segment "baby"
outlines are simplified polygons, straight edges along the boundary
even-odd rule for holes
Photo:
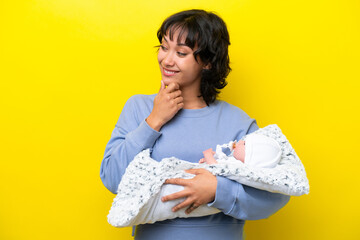
[[[210,149],[203,151],[204,158],[200,160],[200,163],[214,164],[227,161],[231,161],[241,165],[243,163],[249,166],[260,168],[272,168],[276,166],[280,160],[282,153],[280,146],[274,139],[262,135],[254,134],[250,134],[245,137],[244,141],[232,142],[222,145],[218,145],[216,153]],[[161,197],[168,195],[184,190],[184,186],[172,184],[164,184],[158,192],[139,210],[140,212],[129,222],[127,226],[166,220],[166,219],[194,217],[200,217],[218,213],[221,211],[216,208],[207,206],[207,204],[200,205],[197,209],[189,214],[185,213],[185,208],[179,210],[173,213],[172,208],[185,200],[185,198],[176,199],[174,200],[165,202],[161,201]],[[228,148],[232,151],[228,158],[222,150],[224,149],[221,147]],[[117,221],[115,215],[118,213],[114,210],[111,217],[113,221]],[[221,167],[220,164],[215,167]]]
[[[232,156],[236,159],[242,162],[254,167],[265,168],[271,168],[276,166],[281,158],[281,150],[279,144],[272,138],[261,135],[251,134],[245,137],[245,142],[241,140],[233,143],[232,150]],[[204,158],[200,159],[199,163],[216,164],[217,162],[216,158],[218,158],[217,154],[210,148],[203,152]]]

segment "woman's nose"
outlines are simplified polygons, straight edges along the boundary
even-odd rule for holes
[[[165,56],[163,60],[164,65],[167,66],[173,66],[174,64],[174,58],[172,53],[170,52],[168,52]]]

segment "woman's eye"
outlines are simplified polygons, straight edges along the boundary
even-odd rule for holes
[[[168,50],[167,49],[165,46],[161,45],[160,44],[160,48],[164,51]]]
[[[178,52],[177,53],[178,55],[183,57],[184,56],[188,55],[186,53]]]

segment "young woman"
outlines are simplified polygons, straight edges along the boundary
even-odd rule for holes
[[[110,139],[106,147],[100,175],[104,184],[111,192],[116,193],[118,185],[127,166],[138,153],[147,148],[151,148],[151,157],[159,161],[163,158],[172,156],[192,162],[198,162],[202,157],[203,149],[214,148],[219,144],[233,140],[238,140],[243,136],[258,129],[257,122],[240,109],[223,101],[216,99],[220,89],[226,86],[226,78],[230,71],[228,53],[229,37],[225,22],[215,14],[201,10],[190,10],[174,14],[164,21],[157,34],[160,44],[158,54],[158,60],[162,78],[159,93],[152,95],[136,95],[130,98],[125,105]],[[165,183],[183,185],[185,190],[163,197],[163,202],[181,198],[185,200],[173,207],[173,212],[185,207],[188,213],[195,210],[198,206],[205,204],[217,208],[223,212],[214,215],[196,218],[180,218],[136,226],[135,240],[190,239],[242,239],[244,222],[248,219],[253,220],[267,218],[286,204],[290,200],[288,196],[255,189],[230,180],[226,178],[213,175],[205,169],[187,171],[196,175],[193,179],[168,179]]]

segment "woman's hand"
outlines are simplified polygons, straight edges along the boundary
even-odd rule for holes
[[[184,190],[162,197],[163,202],[186,197],[184,201],[172,208],[172,211],[175,212],[182,208],[187,207],[186,213],[189,214],[198,207],[203,204],[206,204],[214,200],[216,191],[217,184],[217,180],[215,176],[208,171],[204,169],[190,169],[185,172],[197,175],[191,179],[180,179],[182,178],[167,179],[164,184],[173,184],[180,185],[184,186]]]
[[[181,95],[180,87],[178,83],[172,82],[166,87],[163,81],[161,81],[161,87],[157,95],[154,100],[154,105],[152,111],[146,121],[154,130],[159,131],[163,125],[173,118],[176,113],[184,107],[183,98]]]

